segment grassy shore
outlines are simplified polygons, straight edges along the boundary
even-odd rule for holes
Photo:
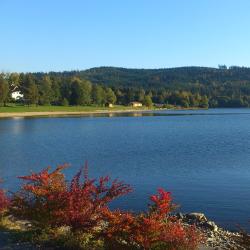
[[[0,113],[13,113],[34,112],[56,112],[60,111],[71,112],[82,112],[103,111],[120,111],[118,110],[124,111],[133,109],[134,110],[145,110],[149,109],[146,107],[142,107],[134,108],[130,106],[116,105],[115,106],[111,108],[102,106],[39,106],[31,105],[33,106],[15,105],[7,105],[6,107],[0,106]]]
[[[153,106],[149,108],[145,106],[140,107],[136,107],[120,105],[114,105],[113,107],[95,106],[37,106],[33,105],[29,106],[10,104],[6,106],[0,106],[0,118],[15,117],[21,117],[44,116],[55,116],[78,115],[96,114],[115,113],[131,112],[147,111],[151,111],[167,109],[182,110],[187,110],[208,109],[204,108],[192,107],[186,108],[178,106],[169,105],[165,108],[159,108]]]
[[[139,107],[135,108],[130,106],[115,105],[113,108],[98,106],[34,106],[12,105],[8,105],[5,107],[0,107],[0,117],[4,118],[5,117],[20,117],[35,116],[66,115],[75,115],[100,113],[123,112],[131,112],[151,110],[155,110],[155,108]]]

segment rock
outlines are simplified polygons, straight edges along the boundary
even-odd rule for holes
[[[201,245],[201,247],[200,245],[198,249],[201,250],[213,250],[215,249],[207,246]]]
[[[206,222],[207,220],[206,216],[202,213],[190,213],[186,215],[187,218],[193,220],[195,220],[199,222]]]
[[[201,225],[208,229],[214,232],[217,232],[218,230],[218,226],[212,221],[207,221],[205,222]]]
[[[244,250],[248,249],[250,250],[250,247],[246,249],[246,246],[242,244],[242,235],[238,233],[240,232],[235,232],[229,231],[219,227],[213,221],[209,221],[203,213],[194,213],[186,214],[178,213],[177,215],[176,213],[176,218],[180,219],[184,225],[191,225],[195,224],[196,227],[201,231],[205,238],[206,239],[203,245],[198,248],[200,250],[211,249],[216,250],[214,249],[223,250]]]
[[[177,213],[176,216],[177,218],[182,220],[184,217],[185,216],[181,213]]]

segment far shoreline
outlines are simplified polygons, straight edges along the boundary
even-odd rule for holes
[[[43,112],[45,111],[31,112],[27,112],[3,113],[0,112],[0,118],[4,118],[23,117],[35,117],[58,116],[65,116],[84,115],[104,114],[123,113],[147,112],[156,111],[160,111],[155,109],[141,110],[136,110],[130,109],[132,110],[108,110],[84,111],[49,111]]]
[[[174,110],[178,111],[189,110],[205,110],[201,108],[170,108],[172,109],[166,108],[145,109],[147,108],[143,109],[132,109],[118,110],[106,109],[102,110],[82,111],[37,111],[17,112],[1,112],[0,110],[0,118],[12,118],[33,117],[55,117],[72,116],[91,115],[100,114],[104,114],[135,113],[144,113],[157,111]]]

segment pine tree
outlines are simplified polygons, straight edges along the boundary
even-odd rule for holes
[[[0,104],[3,103],[5,107],[6,105],[6,103],[8,98],[9,92],[9,87],[8,83],[2,74],[1,76],[0,74]]]

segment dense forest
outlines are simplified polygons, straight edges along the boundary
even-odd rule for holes
[[[141,102],[147,106],[151,106],[153,103],[157,105],[172,105],[184,107],[250,107],[250,68],[233,66],[229,67],[222,65],[217,68],[197,67],[186,67],[162,69],[131,69],[112,67],[102,67],[79,71],[72,71],[41,73],[4,73],[0,74],[0,103],[6,103],[15,101],[11,98],[11,94],[15,91],[20,91],[24,96],[19,102],[26,104],[49,105],[106,105],[110,103],[115,104],[127,105],[133,101],[137,101]]]

